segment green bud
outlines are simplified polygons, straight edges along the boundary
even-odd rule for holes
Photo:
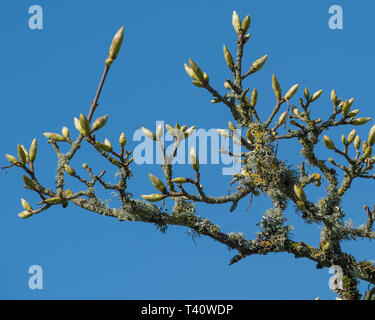
[[[363,140],[362,149],[363,154],[369,145],[367,141],[365,140],[364,142]]]
[[[203,72],[204,81],[205,83],[209,83],[209,77],[207,73],[205,72]]]
[[[75,117],[74,116],[74,121],[75,127],[81,134],[85,135],[85,131],[82,128],[80,122],[80,120]]]
[[[52,197],[44,200],[44,202],[48,204],[53,205],[61,203],[62,199],[61,198],[57,196],[58,197]]]
[[[332,103],[336,105],[337,103],[337,95],[334,89],[333,91],[332,89],[331,94],[331,99]]]
[[[242,23],[242,24],[241,28],[243,33],[246,33],[250,26],[251,20],[249,15],[247,15],[244,19]]]
[[[234,72],[234,61],[232,56],[226,46],[224,44],[223,48],[224,56],[227,64],[231,71]]]
[[[252,90],[251,99],[251,106],[254,107],[255,107],[255,106],[257,103],[258,93],[256,88],[254,88],[253,92]]]
[[[356,116],[359,112],[359,109],[356,109],[348,113],[347,117],[351,118]]]
[[[368,145],[366,149],[364,151],[362,157],[364,159],[370,158],[372,153],[372,147]]]
[[[347,144],[346,139],[344,133],[341,138],[341,140],[342,144],[346,145]]]
[[[25,175],[22,175],[22,178],[24,183],[26,187],[32,190],[36,189],[35,188],[35,184],[30,178]]]
[[[311,100],[312,102],[318,99],[321,95],[323,91],[324,90],[320,90],[318,91],[317,91],[312,95]]]
[[[348,100],[349,106],[350,107],[351,107],[354,101],[354,98],[352,98]]]
[[[144,127],[142,127],[142,130],[145,135],[146,136],[152,140],[156,141],[154,140],[156,140],[156,135],[148,129]]]
[[[351,122],[351,124],[356,125],[361,125],[365,124],[371,120],[371,118],[369,117],[363,117],[355,119]]]
[[[268,55],[264,55],[264,56],[255,61],[252,65],[250,69],[250,73],[254,73],[260,70],[264,65],[268,57]]]
[[[368,142],[370,146],[374,145],[375,141],[375,125],[373,125],[369,132]]]
[[[88,168],[88,164],[87,163],[83,163],[82,166],[85,170],[86,169]]]
[[[91,132],[90,125],[88,120],[85,115],[81,113],[80,116],[80,125],[82,129],[82,131],[85,136],[89,136]]]
[[[154,187],[161,192],[164,192],[166,189],[164,185],[161,180],[154,176],[150,173],[149,172],[149,177]]]
[[[328,136],[324,135],[323,140],[323,141],[325,145],[328,149],[333,150],[335,149],[335,146],[333,142]]]
[[[44,136],[49,139],[54,141],[58,141],[61,142],[66,141],[65,137],[62,136],[62,135],[55,133],[45,132],[47,133],[43,133]]]
[[[238,34],[240,30],[241,26],[241,21],[237,13],[235,12],[237,11],[233,11],[232,20],[232,22],[235,32]]]
[[[29,158],[31,162],[34,162],[35,159],[37,154],[37,140],[38,139],[34,138],[31,144],[29,151]]]
[[[104,144],[110,149],[108,150],[112,150],[112,145],[110,141],[106,138],[105,139]]]
[[[185,183],[188,181],[186,178],[180,177],[178,177],[176,178],[172,179],[174,180],[170,180],[174,183],[180,184]]]
[[[244,43],[246,43],[250,38],[250,34],[249,33],[245,35],[244,38]]]
[[[26,163],[27,157],[24,151],[24,148],[19,144],[18,144],[17,148],[18,154],[18,158],[19,156],[20,162],[24,165]]]
[[[357,135],[354,140],[354,145],[355,149],[359,150],[361,142],[360,137]]]
[[[190,153],[190,157],[191,163],[194,169],[194,170],[198,171],[199,169],[199,162],[196,152],[197,151],[193,148],[195,147],[192,147]]]
[[[31,206],[26,200],[22,198],[21,201],[22,207],[26,210],[30,212],[34,211],[33,210]]]
[[[203,82],[204,82],[204,76],[201,70],[197,64],[191,59],[189,59],[190,68],[191,68],[197,79]]]
[[[348,100],[345,100],[345,101],[342,107],[342,113],[344,118],[346,118],[349,112],[350,108],[350,106]]]
[[[304,95],[306,100],[309,100],[310,96],[310,94],[308,88],[306,87],[304,91]]]
[[[111,44],[108,57],[106,60],[107,67],[108,65],[109,67],[116,58],[119,52],[123,41],[124,35],[124,27],[121,27],[117,32],[114,37]]]
[[[70,136],[70,132],[68,128],[64,126],[62,129],[62,134],[65,138],[69,138]]]
[[[294,185],[294,191],[298,199],[303,202],[306,202],[306,194],[304,192],[302,187],[298,185]]]
[[[26,210],[21,212],[17,215],[21,218],[24,219],[31,217],[33,213]]]
[[[200,81],[193,80],[195,81],[192,81],[193,84],[198,87],[204,87],[205,83],[204,85],[204,82]]]
[[[228,90],[231,90],[231,88],[230,84],[226,81],[224,83],[224,88]]]
[[[149,195],[141,195],[142,198],[146,200],[151,202],[155,202],[165,199],[167,196],[163,194],[151,194]]]
[[[199,81],[199,79],[195,74],[191,68],[185,63],[184,64],[185,70],[190,77],[195,80]]]
[[[281,125],[286,121],[288,113],[287,111],[286,111],[282,113],[279,118],[278,123],[279,127]]]
[[[75,171],[70,165],[66,164],[64,166],[65,171],[70,175],[73,176],[75,175]]]
[[[272,85],[275,95],[278,101],[279,100],[280,100],[282,96],[281,89],[280,85],[275,75],[276,74],[273,74],[272,81]]]
[[[285,99],[290,100],[294,95],[297,91],[299,87],[299,84],[296,84],[292,86],[285,95]],[[305,93],[307,89],[308,88],[305,88]]]
[[[107,152],[110,152],[111,151],[111,147],[107,145],[104,143],[102,143],[98,141],[96,141],[96,145],[101,149]]]
[[[106,123],[108,119],[108,115],[109,114],[105,115],[96,119],[92,125],[92,131],[98,130],[102,128]]]
[[[121,147],[122,147],[123,149],[126,144],[127,140],[125,135],[124,132],[122,132],[119,138],[119,142]]]
[[[349,146],[354,140],[356,136],[356,131],[354,128],[348,135],[347,142]]]
[[[20,165],[20,163],[17,158],[11,155],[7,154],[5,154],[5,156],[9,162],[16,165]]]

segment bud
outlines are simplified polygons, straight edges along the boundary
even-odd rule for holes
[[[268,55],[264,55],[264,56],[255,61],[252,65],[250,69],[250,73],[254,73],[260,70],[264,65],[268,57]]]
[[[232,56],[226,46],[224,44],[223,48],[224,56],[227,64],[231,71],[234,72],[234,61]]]
[[[85,170],[86,169],[88,168],[88,164],[87,163],[83,163],[82,166]]]
[[[354,110],[348,113],[350,114],[347,115],[349,118],[354,117],[357,115],[358,115],[359,111],[359,109],[356,109]]]
[[[170,181],[174,182],[172,183],[176,183],[180,184],[188,182],[189,181],[185,178],[181,177],[178,177]]]
[[[110,141],[106,138],[105,139],[104,144],[110,149],[108,150],[112,150],[112,145]]]
[[[111,44],[108,57],[106,60],[106,64],[110,66],[112,63],[116,58],[119,52],[123,41],[124,35],[124,27],[121,27],[117,32],[114,37]]]
[[[375,125],[373,125],[369,132],[368,142],[370,146],[374,145],[375,141]]]
[[[151,194],[149,195],[141,195],[142,198],[146,200],[151,202],[155,202],[165,199],[167,196],[163,194]]]
[[[124,148],[124,147],[126,144],[127,140],[125,135],[124,132],[122,132],[119,138],[119,143],[122,148]]]
[[[312,174],[313,179],[316,180],[316,181],[321,179],[321,175],[316,173]]]
[[[335,164],[334,160],[331,158],[328,159],[328,160],[331,164]]]
[[[306,205],[304,201],[300,201],[300,200],[296,202],[297,205],[299,209],[303,210],[306,209]]]
[[[26,210],[21,212],[17,215],[21,218],[24,219],[31,217],[29,216],[32,216],[33,213]]]
[[[237,11],[233,11],[232,20],[232,22],[235,32],[238,34],[241,27],[241,21],[237,13],[235,12]]]
[[[296,84],[292,86],[285,95],[285,98],[288,100],[290,100],[294,95],[297,91],[299,87],[299,84]],[[305,88],[305,94],[306,96],[306,92],[307,88]]]
[[[24,151],[24,150],[20,144],[19,143],[17,147],[18,155],[20,161],[23,165],[25,164],[27,159],[25,158],[27,157]]]
[[[210,103],[219,103],[220,101],[221,100],[217,98],[213,98],[215,99],[210,100]]]
[[[34,211],[33,210],[31,206],[26,200],[22,198],[21,201],[22,207],[26,210],[30,212]]]
[[[302,187],[298,185],[294,185],[294,191],[298,199],[302,201],[302,202],[306,202],[306,196],[304,192]]]
[[[350,107],[351,107],[354,101],[354,97],[348,100],[349,106]]]
[[[341,140],[342,144],[346,145],[347,144],[346,139],[344,133],[341,138]]]
[[[305,87],[304,94],[304,95],[307,101],[308,100],[309,100],[310,95],[309,91],[307,87]]]
[[[73,176],[75,175],[75,171],[70,165],[66,164],[64,166],[65,171],[70,175]]]
[[[88,120],[85,115],[84,116],[81,112],[80,117],[80,125],[82,129],[82,133],[86,136],[89,136],[91,132],[90,125]]]
[[[348,100],[345,100],[345,101],[342,107],[342,113],[344,118],[346,118],[349,112],[350,108],[350,106]]]
[[[26,161],[28,163],[30,161],[29,154],[27,150],[24,146],[25,145],[21,145],[21,147],[25,155]]]
[[[355,149],[359,150],[361,142],[360,137],[357,135],[354,140],[354,145]]]
[[[85,131],[82,128],[80,122],[80,120],[75,117],[74,116],[74,121],[75,127],[81,134],[85,135]]]
[[[70,136],[70,132],[68,128],[64,126],[62,129],[62,134],[65,138],[69,138]]]
[[[288,111],[286,111],[282,113],[279,118],[278,123],[279,126],[283,124],[286,120],[287,119]]]
[[[155,141],[156,139],[156,135],[148,129],[144,127],[142,127],[142,130],[145,135],[146,136],[151,139]]]
[[[195,80],[199,80],[197,76],[196,76],[191,68],[185,63],[184,64],[185,70],[190,77]]]
[[[19,162],[17,158],[11,155],[7,154],[5,154],[6,157],[9,162],[16,165],[20,163]]]
[[[202,72],[198,65],[191,59],[189,59],[190,68],[191,68],[193,72],[197,79],[197,80],[204,81],[204,77]]]
[[[242,23],[241,29],[242,29],[243,34],[246,33],[250,26],[251,20],[249,15],[247,15],[244,19]]]
[[[253,92],[252,90],[251,99],[251,106],[254,107],[256,107],[254,106],[258,103],[257,102],[258,93],[256,88],[254,88]]]
[[[331,94],[331,99],[332,103],[336,105],[337,103],[337,95],[334,89],[333,91],[332,89]]]
[[[149,172],[149,177],[154,187],[161,192],[164,192],[166,189],[164,185],[161,180],[154,176],[150,173]]]
[[[104,143],[102,143],[98,141],[96,141],[96,145],[101,149],[107,152],[110,152],[111,151],[111,147],[107,145]]]
[[[249,33],[245,35],[244,38],[244,43],[246,43],[250,38],[250,34]]]
[[[47,133],[43,133],[44,136],[49,139],[54,141],[58,141],[61,142],[66,141],[64,137],[62,135],[55,133],[45,132]]]
[[[184,133],[187,129],[187,125],[186,124],[180,127],[182,128],[180,128]]]
[[[335,149],[335,146],[333,142],[332,141],[328,136],[324,135],[323,140],[323,141],[325,145],[328,149],[333,150]]]
[[[22,175],[22,178],[24,183],[26,187],[32,190],[36,189],[35,188],[35,185],[33,181],[28,177],[26,175]]]
[[[355,119],[351,122],[351,124],[356,125],[361,125],[365,124],[371,120],[371,118],[369,117],[363,117]]]
[[[44,202],[48,204],[53,205],[61,203],[62,199],[59,197],[50,197],[52,198],[45,199]]]
[[[217,131],[219,134],[220,135],[224,137],[230,137],[230,133],[229,135],[228,130],[222,129],[217,129]]]
[[[362,157],[364,159],[370,158],[372,153],[372,147],[368,145],[366,149],[364,151]]]
[[[276,74],[273,74],[272,81],[272,85],[275,95],[278,101],[279,100],[280,100],[282,96],[281,89],[280,85],[275,75]]]
[[[199,169],[199,162],[197,157],[196,150],[192,146],[190,153],[190,157],[191,163],[193,167],[194,170],[198,171]]]
[[[29,149],[29,153],[28,156],[30,161],[33,162],[34,162],[35,158],[36,158],[37,150],[37,142],[36,138],[34,138]]]
[[[198,87],[204,87],[204,82],[200,81],[197,81],[196,80],[192,81],[193,84]]]
[[[318,99],[321,95],[323,91],[324,90],[320,90],[318,91],[317,91],[312,95],[311,100],[312,102]]]
[[[253,135],[250,130],[249,128],[246,133],[246,136],[248,140],[251,144],[254,144],[255,143],[255,139]]]
[[[349,146],[354,140],[356,136],[356,131],[354,128],[348,135],[347,142]]]
[[[224,84],[224,88],[228,90],[231,90],[231,87],[227,81],[225,81]]]
[[[293,105],[292,106],[292,113],[295,115],[299,115],[299,111],[297,107]]]
[[[367,141],[363,141],[362,148],[362,152],[364,153],[368,146],[369,146]]]
[[[92,125],[92,131],[98,130],[102,128],[106,123],[108,119],[108,115],[109,114],[105,115],[96,119]]]

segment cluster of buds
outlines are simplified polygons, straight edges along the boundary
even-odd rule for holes
[[[238,35],[242,34],[243,36],[247,32],[250,26],[251,22],[250,16],[248,15],[244,18],[242,22],[236,11],[233,11],[232,20],[233,27],[235,31]],[[246,35],[245,38],[245,39],[250,37],[250,35]]]
[[[192,126],[188,128],[187,125],[180,126],[177,122],[174,127],[171,126],[167,124],[165,126],[168,133],[173,137],[174,137],[180,141],[186,139],[192,135],[196,128],[196,126]],[[160,140],[163,135],[163,129],[162,125],[159,125],[156,131],[156,133],[154,133],[150,130],[142,126],[142,130],[145,136],[155,141]]]
[[[189,65],[185,64],[184,63],[185,70],[189,76],[193,79],[192,83],[198,87],[205,87],[205,85],[209,83],[209,78],[206,72],[202,72],[198,65],[191,59],[189,57]]]
[[[18,144],[17,148],[18,158],[14,156],[7,154],[5,156],[9,162],[13,165],[18,166],[24,166],[27,164],[32,168],[34,162],[37,154],[37,142],[36,138],[34,138],[28,152],[27,150],[23,145],[19,144]]]

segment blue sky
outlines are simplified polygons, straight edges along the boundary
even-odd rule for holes
[[[2,80],[1,101],[2,105],[1,154],[16,154],[17,142],[29,146],[35,136],[39,142],[36,170],[43,184],[54,186],[56,156],[43,136],[43,132],[58,132],[66,125],[74,132],[73,117],[87,112],[96,90],[111,39],[120,26],[125,25],[124,44],[105,84],[96,115],[110,114],[110,120],[99,136],[116,142],[122,130],[127,134],[129,148],[138,145],[131,137],[142,125],[155,130],[155,120],[192,125],[205,129],[226,127],[231,115],[224,106],[209,103],[211,97],[207,92],[192,85],[183,68],[183,64],[190,56],[209,74],[212,85],[223,93],[223,81],[230,76],[222,54],[223,43],[234,53],[235,35],[231,23],[232,10],[236,10],[240,16],[251,15],[251,39],[245,50],[244,69],[256,59],[268,53],[269,57],[264,69],[248,80],[247,85],[259,90],[258,111],[265,120],[275,103],[271,85],[272,73],[276,74],[284,91],[296,82],[313,92],[321,88],[325,92],[312,109],[323,118],[327,117],[331,107],[329,96],[333,88],[344,98],[355,97],[355,108],[359,107],[363,116],[374,116],[373,84],[375,46],[372,40],[374,29],[372,21],[375,4],[369,1],[360,5],[351,1],[141,1],[20,1],[3,0],[0,5],[2,16],[0,21],[2,48],[0,55]],[[0,298],[5,299],[313,299],[318,296],[325,300],[335,298],[328,286],[330,275],[327,269],[317,270],[314,263],[285,254],[271,254],[267,256],[252,256],[232,266],[227,266],[234,252],[203,236],[193,241],[184,227],[171,227],[162,235],[153,225],[125,222],[88,213],[71,205],[66,209],[57,206],[46,212],[26,220],[19,219],[17,213],[21,211],[20,198],[26,198],[36,207],[37,197],[23,187],[20,171],[13,168],[0,173],[2,208],[0,218]],[[270,204],[266,198],[259,197],[246,212],[247,200],[243,201],[234,213],[229,213],[229,205],[215,206],[198,206],[198,214],[209,217],[226,231],[242,231],[248,239],[256,237],[257,223]],[[364,204],[371,205],[373,181],[357,181],[344,200],[344,207],[349,217],[358,225],[365,221]],[[147,176],[149,172],[161,177],[161,169],[156,165],[134,165],[135,177],[129,182],[130,192],[136,195],[155,192]],[[305,241],[317,247],[319,241],[319,226],[304,225],[291,204],[287,214],[288,222],[295,226],[292,239]],[[211,194],[227,193],[229,177],[221,176],[221,165],[202,166],[202,180]],[[375,259],[373,242],[360,241],[353,243],[344,243],[342,247],[360,259]],[[31,4],[41,5],[44,13],[44,30],[28,29],[28,10]],[[107,168],[105,163],[97,159],[92,151],[82,149],[72,164],[78,169],[86,161],[99,171]],[[30,290],[28,286],[28,267],[36,264],[44,268],[43,290]],[[344,30],[330,30],[328,8],[334,4],[342,5],[344,13]],[[301,162],[297,143],[279,145],[280,155],[293,166]],[[336,141],[350,129],[330,130],[329,135]],[[182,174],[193,174],[189,165],[175,169]],[[331,156],[325,147],[318,147],[319,153],[323,159]],[[358,131],[367,137],[368,126]],[[312,197],[318,198],[321,194],[312,189]],[[2,155],[1,166],[6,165],[6,159]],[[108,177],[114,181],[113,172],[109,171]],[[362,291],[368,286],[361,284]]]

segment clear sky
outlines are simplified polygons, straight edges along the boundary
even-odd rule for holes
[[[86,1],[2,0],[0,6],[1,49],[0,53],[1,75],[1,166],[7,165],[4,153],[17,154],[17,142],[29,146],[35,136],[39,142],[36,170],[42,182],[53,188],[56,162],[55,155],[42,133],[60,131],[62,126],[68,126],[74,132],[73,117],[88,111],[100,78],[111,39],[120,26],[125,25],[124,44],[104,86],[97,115],[111,114],[107,125],[100,134],[101,140],[107,137],[115,144],[122,130],[127,134],[129,148],[140,143],[132,140],[133,133],[142,126],[155,130],[155,121],[160,120],[172,124],[176,122],[206,129],[226,127],[231,115],[224,106],[209,103],[211,96],[205,91],[192,85],[183,67],[190,56],[209,74],[213,86],[223,93],[223,81],[230,76],[222,54],[223,43],[234,52],[235,36],[231,23],[233,9],[241,16],[251,15],[251,39],[245,50],[244,69],[256,59],[268,53],[269,57],[264,69],[247,81],[247,85],[259,91],[259,113],[263,119],[268,116],[275,102],[271,84],[272,73],[276,74],[284,91],[296,82],[313,92],[321,88],[325,91],[312,110],[327,118],[330,108],[330,92],[334,87],[341,98],[355,97],[355,108],[359,107],[363,116],[375,116],[373,100],[374,90],[375,53],[373,16],[375,5],[372,1],[205,1],[130,1],[110,0]],[[0,298],[5,299],[316,299],[332,299],[336,296],[328,288],[329,269],[315,269],[315,263],[286,254],[270,254],[266,256],[251,256],[232,266],[227,265],[235,253],[205,236],[193,240],[184,227],[170,227],[164,235],[151,224],[124,222],[88,213],[71,205],[65,209],[58,206],[31,219],[21,220],[16,214],[22,210],[20,199],[25,197],[36,208],[37,197],[23,187],[20,170],[13,169],[0,172],[1,203],[0,226]],[[248,200],[244,199],[234,213],[229,213],[229,205],[215,206],[198,206],[198,213],[211,219],[226,231],[242,231],[248,239],[255,238],[262,213],[271,206],[268,199],[259,197],[246,212]],[[344,200],[345,211],[355,224],[365,223],[364,204],[373,205],[373,181],[357,181]],[[129,184],[129,191],[136,195],[155,192],[146,174],[162,175],[159,165],[133,165],[135,175]],[[303,224],[291,204],[287,213],[288,223],[294,225],[293,239],[319,246],[319,226]],[[227,192],[230,177],[221,175],[222,165],[202,165],[202,179],[208,192],[216,195]],[[353,243],[344,243],[342,247],[359,259],[375,259],[374,245],[366,240]],[[72,164],[79,171],[83,162],[87,162],[98,171],[108,168],[104,162],[96,160],[95,153],[82,148]],[[342,5],[344,17],[344,30],[331,30],[328,25],[330,5]],[[280,145],[280,155],[293,167],[301,161],[297,143]],[[43,30],[31,30],[28,26],[30,4],[40,5],[43,9]],[[28,286],[30,265],[40,265],[43,270],[43,290],[31,290]],[[181,165],[176,171],[186,175],[192,174],[191,167]],[[343,129],[328,133],[338,142]],[[322,159],[332,156],[321,146],[319,150]],[[358,131],[367,136],[369,125]],[[108,179],[114,181],[113,171],[109,170]],[[322,194],[312,191],[315,198]],[[362,293],[367,286],[361,284]]]

